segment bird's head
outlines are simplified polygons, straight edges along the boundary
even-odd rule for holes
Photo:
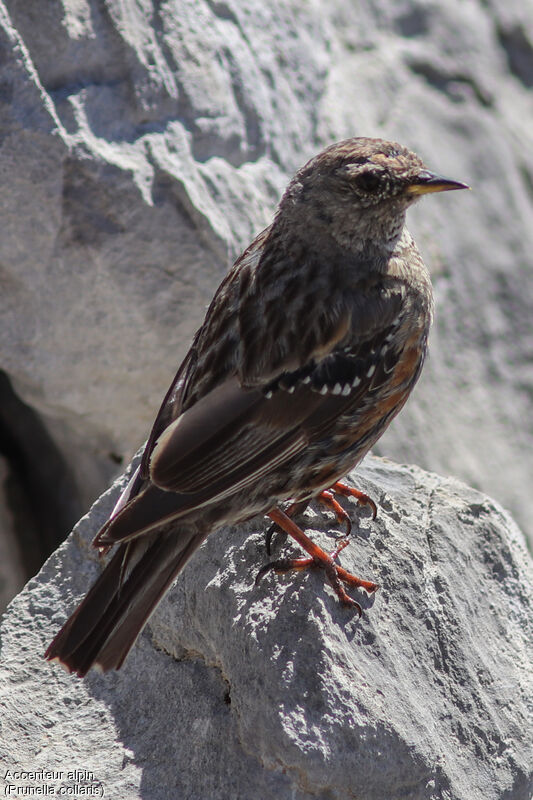
[[[349,238],[352,245],[358,240],[392,240],[403,226],[406,209],[425,194],[468,188],[466,184],[449,179],[430,171],[416,154],[396,143],[373,138],[353,138],[335,144],[327,148],[302,167],[289,185],[281,206],[287,208],[292,205],[295,210],[309,208],[307,223],[311,225],[315,222],[320,227],[326,226],[337,239]]]

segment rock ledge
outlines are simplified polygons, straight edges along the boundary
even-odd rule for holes
[[[374,599],[361,594],[363,619],[340,607],[318,571],[281,578],[267,576],[257,589],[253,580],[265,557],[262,520],[212,535],[184,571],[152,619],[121,672],[79,680],[42,661],[43,648],[99,569],[88,543],[110,509],[124,479],[116,483],[79,523],[69,539],[9,607],[1,628],[0,717],[5,733],[0,742],[0,761],[7,770],[57,770],[61,779],[12,781],[15,785],[69,784],[67,770],[88,769],[90,782],[100,783],[107,798],[258,799],[465,800],[529,800],[533,786],[531,759],[533,679],[530,671],[532,574],[522,535],[507,513],[485,496],[454,480],[369,457],[353,479],[380,504],[376,522],[354,507],[354,541],[341,555],[343,566],[382,584]],[[308,511],[310,533],[327,546],[336,525],[326,512]]]

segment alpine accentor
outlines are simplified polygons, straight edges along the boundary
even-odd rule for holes
[[[291,500],[293,511],[300,509],[317,496],[338,508],[330,491],[348,493],[375,507],[368,497],[337,482],[358,464],[403,406],[422,370],[433,305],[430,277],[405,226],[406,209],[423,194],[468,187],[430,172],[416,155],[396,143],[370,138],[354,138],[328,147],[299,170],[287,188],[271,225],[254,240],[223,280],[158,413],[140,465],[109,519],[95,538],[94,545],[104,551],[117,544],[116,552],[90,591],[49,646],[45,657],[58,660],[81,677],[95,664],[104,670],[120,667],[146,621],[180,570],[211,531],[265,513],[300,543],[310,557],[266,565],[278,571],[311,564],[323,566],[342,602],[360,607],[346,594],[343,584],[375,591],[376,584],[355,577],[333,562],[345,542],[330,556],[311,542],[278,504]]]

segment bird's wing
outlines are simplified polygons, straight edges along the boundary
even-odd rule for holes
[[[320,396],[303,390],[298,413],[291,413],[291,424],[285,427],[282,414],[286,401],[281,392],[268,401],[259,389],[245,390],[233,376],[188,409],[164,431],[152,450],[149,463],[150,479],[142,490],[106,524],[95,540],[96,546],[107,546],[139,536],[168,521],[175,520],[193,510],[218,501],[252,485],[306,447],[307,441],[298,424],[320,403]]]
[[[177,372],[164,398],[155,420],[145,448],[141,464],[140,477],[145,480],[149,478],[149,463],[155,444],[166,428],[170,426],[188,406],[194,403],[204,395],[231,376],[233,371],[237,347],[235,343],[236,333],[226,341],[220,333],[220,322],[231,330],[232,326],[227,313],[227,296],[233,291],[240,292],[240,284],[245,281],[255,267],[262,251],[262,246],[269,233],[269,228],[261,232],[235,263],[220,285],[207,311],[205,321],[195,335],[192,345]]]
[[[145,480],[149,478],[149,465],[150,455],[157,440],[166,428],[180,415],[184,398],[186,394],[190,379],[193,373],[197,355],[195,345],[199,332],[198,332],[189,351],[180,366],[164,398],[153,425],[144,451],[140,467],[140,477]]]
[[[153,483],[163,490],[188,493],[208,490],[213,500],[228,487],[243,488],[305,447],[308,443],[300,428],[304,420],[320,403],[320,398],[304,389],[299,393],[298,404],[288,403],[281,391],[268,399],[260,389],[244,389],[235,375],[190,408],[164,432],[154,447],[150,462],[150,475]]]
[[[330,330],[346,331],[343,319],[328,329],[327,340],[320,345],[320,354],[294,369],[281,371],[258,386],[246,387],[237,375],[232,375],[175,418],[157,437],[147,457],[147,467],[150,483],[111,523],[99,538],[98,544],[108,544],[134,537],[165,522],[249,488],[275,470],[283,470],[284,465],[324,435],[339,416],[356,411],[358,404],[382,382],[395,358],[392,337],[399,299],[391,297],[387,303],[379,294],[368,296],[360,329],[352,320],[347,344],[331,337]],[[387,355],[389,349],[392,356],[389,363]]]

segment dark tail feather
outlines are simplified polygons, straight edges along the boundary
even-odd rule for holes
[[[104,670],[119,669],[148,619],[176,576],[205,537],[194,528],[181,528],[173,531],[161,531],[120,546],[87,595],[56,636],[45,653],[45,659],[59,661],[71,672],[84,676],[94,664]]]

